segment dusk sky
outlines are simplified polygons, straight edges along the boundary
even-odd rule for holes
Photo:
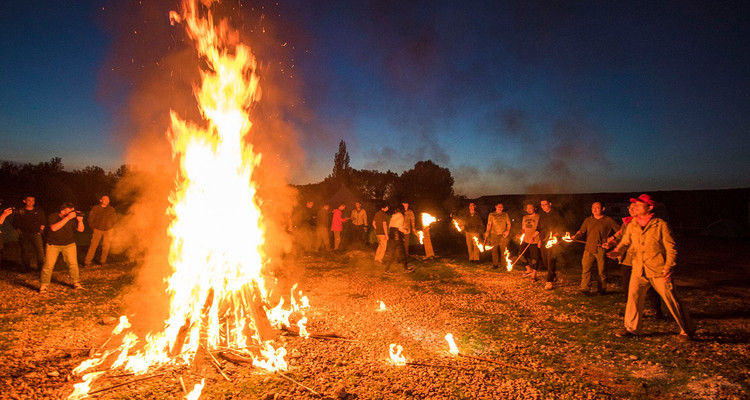
[[[293,184],[318,182],[330,173],[340,139],[346,141],[353,168],[400,172],[410,169],[417,161],[430,159],[453,172],[456,193],[474,196],[533,192],[566,193],[750,187],[750,7],[746,1],[607,2],[513,1],[434,1],[278,0],[267,8],[268,19],[284,37],[284,27],[295,27],[287,45],[301,100],[315,117],[290,121],[296,127],[306,158],[293,169]],[[0,160],[36,163],[60,156],[68,170],[94,164],[111,170],[123,163],[128,137],[113,132],[122,116],[115,100],[129,97],[128,87],[101,89],[115,44],[107,10],[114,1],[29,1],[4,1],[0,7]],[[166,15],[149,23],[170,25]],[[245,8],[253,6],[252,0],[233,1]]]

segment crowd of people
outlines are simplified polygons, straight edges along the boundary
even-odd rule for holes
[[[17,234],[21,252],[21,262],[27,270],[40,270],[40,280],[39,293],[46,293],[50,287],[53,270],[60,254],[68,268],[72,288],[76,290],[84,289],[79,278],[78,252],[75,240],[75,232],[83,232],[85,228],[83,212],[78,211],[71,202],[62,203],[56,212],[47,215],[36,205],[35,196],[26,196],[22,201],[23,207],[6,207],[0,215],[0,226],[4,225],[8,219],[12,219],[9,223]],[[88,223],[93,231],[92,239],[84,263],[85,268],[91,266],[101,241],[100,264],[105,264],[108,256],[113,230],[117,217],[116,211],[110,204],[109,195],[100,196],[99,204],[92,207],[88,215]],[[3,249],[2,235],[0,230],[0,263]]]
[[[695,332],[695,325],[676,294],[672,280],[677,254],[674,241],[668,223],[653,214],[655,203],[648,194],[630,199],[629,215],[619,223],[605,214],[603,204],[595,201],[591,206],[591,216],[584,219],[579,229],[571,236],[565,230],[561,214],[546,197],[539,202],[540,210],[533,203],[525,204],[517,236],[519,246],[513,264],[509,262],[508,272],[517,264],[526,268],[522,275],[535,283],[539,278],[540,270],[546,271],[545,290],[553,290],[557,281],[557,264],[563,241],[585,243],[581,260],[580,292],[589,297],[592,293],[592,274],[598,294],[607,294],[609,283],[605,263],[605,257],[617,260],[623,273],[623,290],[627,295],[623,331],[616,333],[622,338],[641,334],[644,309],[647,300],[659,315],[662,301],[680,327],[680,338],[689,340]],[[361,202],[356,202],[353,210],[348,213],[343,202],[332,210],[327,202],[315,211],[313,202],[309,201],[294,213],[291,228],[297,252],[341,252],[345,249],[366,249],[374,247],[374,262],[383,264],[385,273],[392,274],[394,266],[400,266],[407,273],[415,271],[409,264],[411,237],[417,233],[415,214],[407,200],[396,206],[381,204],[371,219]],[[85,231],[84,215],[68,202],[61,204],[57,211],[46,216],[36,205],[33,195],[22,199],[22,208],[7,207],[0,214],[0,226],[8,226],[5,221],[12,217],[11,225],[18,236],[24,267],[40,271],[40,293],[48,292],[54,267],[60,254],[68,268],[72,288],[82,290],[74,233]],[[508,260],[513,220],[505,210],[502,202],[497,202],[485,220],[478,211],[475,203],[471,201],[466,209],[452,215],[455,226],[464,236],[469,262],[480,263],[480,252],[491,250],[492,269],[500,269],[501,261]],[[108,196],[104,195],[88,214],[87,222],[92,231],[92,239],[84,260],[84,267],[91,266],[101,242],[100,264],[106,264],[117,216]],[[345,225],[350,233],[344,242]],[[0,234],[0,262],[2,253],[2,238]]]
[[[667,223],[653,214],[655,203],[648,194],[630,199],[629,214],[621,223],[604,214],[605,209],[601,201],[591,204],[591,215],[583,220],[578,230],[572,236],[566,231],[561,214],[547,197],[541,200],[538,207],[534,204],[526,204],[515,238],[511,236],[514,221],[505,210],[502,202],[497,202],[485,220],[478,211],[476,203],[470,202],[467,208],[451,215],[457,230],[464,236],[469,262],[480,264],[480,254],[487,249],[491,251],[492,269],[509,270],[513,268],[499,268],[509,255],[509,241],[516,238],[519,245],[512,264],[525,267],[522,275],[534,282],[538,281],[542,271],[546,271],[544,290],[554,290],[557,280],[557,264],[565,241],[584,243],[581,261],[581,277],[579,290],[582,295],[592,296],[594,287],[600,295],[606,294],[610,285],[605,265],[606,257],[617,260],[623,273],[622,291],[626,294],[625,329],[616,335],[622,338],[641,334],[642,318],[647,300],[658,316],[662,318],[661,301],[680,326],[680,338],[689,340],[695,332],[695,325],[675,293],[672,278],[676,254],[675,244]],[[346,222],[350,223],[352,234],[346,247],[364,249],[368,247],[368,233],[372,232],[375,263],[382,263],[385,273],[392,273],[394,266],[401,266],[406,273],[415,271],[409,264],[410,236],[415,233],[415,214],[406,201],[397,206],[382,204],[368,224],[368,215],[359,201],[351,213],[345,216],[346,204],[340,204],[331,212],[329,204],[324,204],[316,213],[311,202],[297,215],[295,225],[295,240],[301,251],[328,252],[341,252],[343,248],[341,233]],[[314,231],[314,245],[307,244]],[[334,239],[331,249],[331,233]]]

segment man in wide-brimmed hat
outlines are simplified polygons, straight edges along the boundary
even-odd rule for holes
[[[632,270],[624,321],[625,330],[615,333],[620,337],[630,337],[641,333],[642,319],[647,289],[652,286],[661,297],[680,327],[680,333],[678,337],[682,340],[691,340],[696,329],[694,323],[676,295],[672,281],[672,275],[677,253],[674,240],[666,222],[652,213],[655,203],[648,194],[644,194],[632,199],[634,217],[624,230],[622,241],[607,255],[614,259],[627,251],[632,253]]]

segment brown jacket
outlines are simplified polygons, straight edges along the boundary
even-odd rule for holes
[[[626,259],[630,258],[630,262],[633,268],[633,273],[650,278],[663,276],[665,270],[671,269],[676,263],[677,252],[675,243],[667,223],[661,219],[654,217],[642,228],[635,218],[629,223],[624,231],[622,240],[615,249],[622,254],[627,249]]]

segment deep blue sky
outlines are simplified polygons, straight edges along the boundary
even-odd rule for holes
[[[428,158],[452,170],[458,192],[472,196],[499,193],[625,191],[750,187],[750,35],[748,2],[677,1],[673,2],[430,1],[280,0],[267,10],[269,23],[295,29],[288,44],[302,100],[315,117],[295,122],[307,158],[294,172],[294,183],[316,182],[330,173],[339,140],[346,140],[353,167],[401,172]],[[127,140],[113,133],[119,109],[101,101],[101,75],[115,41],[102,18],[108,1],[31,1],[0,4],[0,138],[0,160],[37,163],[59,155],[68,169],[92,165],[114,168],[122,163]],[[242,0],[243,8],[254,2]],[[166,17],[153,23],[168,23]]]

